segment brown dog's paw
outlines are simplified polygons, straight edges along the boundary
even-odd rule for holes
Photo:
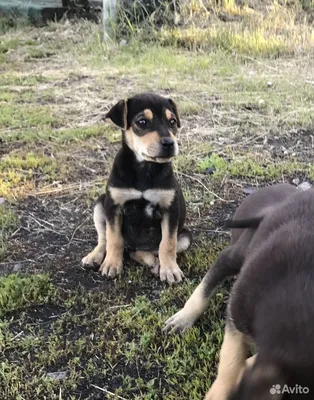
[[[98,246],[95,249],[82,259],[82,264],[85,266],[92,267],[96,265],[99,266],[103,262],[105,255],[105,248]]]
[[[111,278],[114,278],[122,272],[123,268],[123,264],[122,260],[113,259],[113,258],[106,257],[104,262],[101,265],[99,270],[101,273],[101,275],[105,275]]]
[[[172,332],[181,332],[183,333],[188,329],[193,326],[195,322],[195,318],[193,314],[189,312],[186,308],[183,308],[167,320],[165,321],[165,325],[163,329],[163,331],[167,332],[171,331]]]
[[[181,282],[184,277],[183,273],[176,262],[172,262],[169,266],[166,267],[160,266],[160,277],[161,281],[166,281],[170,284],[174,283],[175,282]]]

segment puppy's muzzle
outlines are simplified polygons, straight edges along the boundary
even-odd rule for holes
[[[166,158],[173,157],[175,154],[175,143],[173,139],[169,137],[166,137],[161,139],[160,153],[160,157],[164,157]]]

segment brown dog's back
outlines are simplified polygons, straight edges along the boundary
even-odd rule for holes
[[[289,184],[278,184],[272,186],[266,187],[256,191],[249,195],[241,204],[236,211],[234,215],[233,220],[243,220],[256,218],[260,216],[265,214],[270,209],[275,207],[286,200],[287,198],[296,193],[297,193],[298,189],[294,186]],[[235,228],[231,230],[232,234],[231,244],[234,244],[239,238],[243,234],[244,230]]]

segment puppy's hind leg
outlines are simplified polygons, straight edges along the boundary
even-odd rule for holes
[[[139,263],[147,266],[151,268],[151,272],[155,275],[159,275],[159,266],[158,251],[153,251],[151,252],[145,251],[130,252],[130,257]],[[190,246],[192,242],[192,237],[191,233],[187,228],[183,228],[178,236],[177,241],[177,245],[176,252],[179,253],[187,250]]]
[[[184,227],[180,232],[178,235],[177,240],[177,247],[176,249],[177,253],[180,253],[185,251],[191,246],[192,242],[192,236],[191,231]]]
[[[105,256],[106,250],[106,223],[104,207],[103,205],[105,200],[105,195],[100,196],[94,209],[94,213],[93,217],[95,226],[98,236],[98,243],[94,250],[87,255],[87,256],[82,259],[82,262],[84,265],[92,267],[96,265],[100,266]]]
[[[145,265],[151,268],[151,272],[155,275],[159,275],[159,262],[158,257],[156,257],[153,253],[146,251],[136,251],[130,253],[130,257],[134,260],[141,264]]]
[[[185,331],[194,324],[197,319],[204,313],[208,306],[208,303],[215,288],[225,280],[228,276],[232,276],[236,274],[240,271],[244,259],[240,247],[236,245],[232,245],[222,251],[222,252],[214,264],[209,270],[201,282],[197,287],[182,309],[167,320],[164,329],[166,331]]]

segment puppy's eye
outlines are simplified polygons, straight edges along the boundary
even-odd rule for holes
[[[139,120],[138,119],[137,124],[141,127],[145,127],[147,124],[147,120],[144,118],[143,118]]]
[[[169,123],[171,127],[172,127],[176,126],[177,122],[174,118],[173,118],[169,120]]]

